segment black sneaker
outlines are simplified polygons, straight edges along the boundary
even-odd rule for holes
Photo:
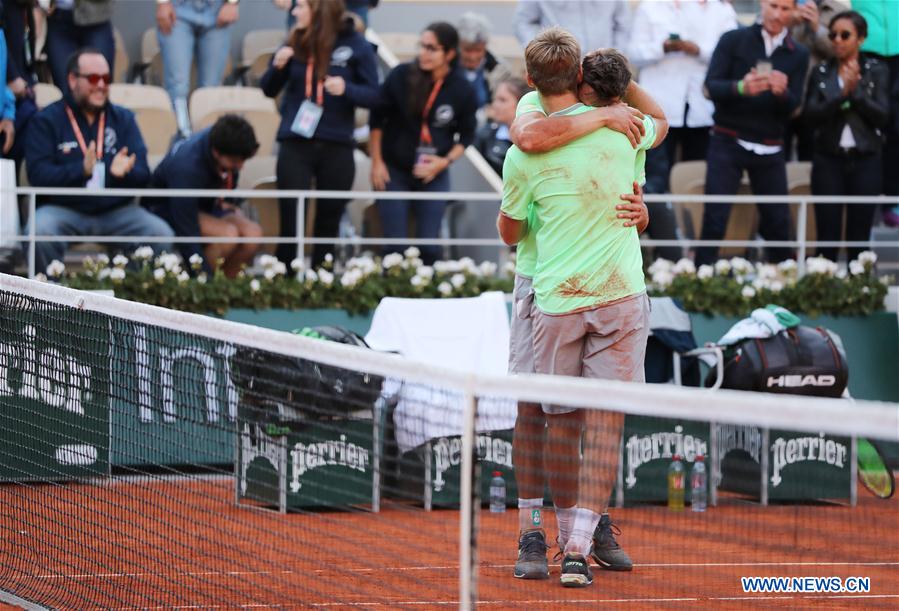
[[[615,536],[621,534],[620,529],[612,523],[609,514],[602,514],[600,521],[594,533],[591,555],[598,565],[603,569],[617,571],[630,571],[634,568],[632,561],[627,554],[616,541]]]
[[[561,572],[560,581],[563,587],[585,587],[591,585],[593,581],[592,572],[586,559],[582,556],[578,554],[566,554],[561,565]]]
[[[525,532],[519,539],[519,553],[514,569],[514,577],[522,579],[548,579],[549,573],[546,552],[548,548],[545,542],[545,533],[541,530]]]

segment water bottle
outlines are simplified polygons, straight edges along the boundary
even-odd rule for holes
[[[703,455],[696,455],[694,464],[691,473],[691,508],[693,512],[704,512],[707,507],[707,474]]]
[[[490,501],[490,513],[501,513],[506,511],[506,485],[504,480],[500,471],[494,471],[492,479],[490,483],[489,495]]]
[[[679,455],[675,454],[672,462],[668,470],[668,474],[667,478],[668,484],[668,508],[675,511],[681,511],[684,509],[685,481],[684,467]]]

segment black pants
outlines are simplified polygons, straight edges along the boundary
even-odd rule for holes
[[[352,144],[294,138],[281,141],[277,164],[277,187],[284,190],[303,190],[311,188],[313,179],[317,190],[350,190],[354,179],[355,169]],[[341,218],[348,200],[330,198],[317,200],[313,237],[337,237]],[[279,200],[280,214],[280,237],[296,237],[296,198],[284,198]],[[278,259],[288,265],[298,256],[296,244],[278,244],[276,252]],[[313,249],[312,265],[317,266],[323,261],[326,254],[335,251],[334,244],[316,244]]]
[[[709,143],[705,191],[709,195],[733,195],[737,193],[744,169],[748,171],[753,194],[758,195],[787,195],[786,169],[783,151],[769,155],[759,155],[745,149],[734,138],[713,132]],[[785,241],[789,239],[791,222],[788,205],[784,204],[759,204],[759,232],[765,240]],[[704,209],[701,240],[721,240],[725,235],[731,207],[729,203],[707,203]],[[715,263],[718,253],[718,247],[702,247],[697,249],[695,261],[697,265]],[[791,258],[791,248],[767,248],[767,260],[777,262]]]
[[[885,141],[882,153],[882,166],[883,170],[882,193],[888,195],[899,195],[899,148],[899,55],[885,56],[874,55],[888,66],[890,78],[890,112],[889,123],[884,130],[885,136]],[[891,208],[893,204],[888,204],[885,208]]]
[[[709,137],[709,127],[680,127],[670,129],[667,138],[661,146],[648,150],[646,157],[646,183],[643,191],[648,194],[664,194],[670,192],[669,179],[671,168],[678,160],[686,161],[706,159]],[[652,239],[677,240],[677,219],[669,202],[648,203],[650,222],[647,232]],[[676,261],[683,256],[682,248],[676,247],[657,247],[654,252],[654,256]],[[677,159],[677,149],[679,143],[681,148],[681,157]]]
[[[816,153],[813,160],[812,173],[812,191],[814,195],[880,195],[882,186],[882,159],[879,153],[865,156],[835,155]],[[822,241],[838,241],[842,239],[844,208],[846,208],[846,241],[869,241],[876,204],[815,204],[814,208],[817,230],[817,240]],[[838,261],[839,247],[820,247],[817,253],[833,261]],[[860,247],[847,248],[849,260],[855,259],[866,248]]]

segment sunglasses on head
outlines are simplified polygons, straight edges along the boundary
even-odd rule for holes
[[[847,30],[843,30],[838,32],[836,31],[830,31],[828,34],[828,38],[833,41],[837,39],[838,35],[841,40],[845,41],[852,37],[853,33]]]
[[[80,73],[75,76],[86,79],[90,85],[97,86],[101,81],[108,86],[111,82],[112,78],[109,73],[105,74],[80,74]]]

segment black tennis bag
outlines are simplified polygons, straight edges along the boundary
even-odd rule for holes
[[[722,388],[739,390],[840,398],[848,383],[848,366],[845,356],[836,344],[828,331],[819,327],[796,326],[769,338],[744,340],[726,353]],[[711,386],[715,380],[714,368],[706,380],[706,386]]]
[[[241,390],[241,416],[258,422],[285,424],[313,420],[325,420],[348,417],[352,413],[371,409],[380,396],[384,377],[327,365],[314,361],[280,355],[253,348],[239,348],[232,360],[233,382]],[[334,326],[320,326],[311,329],[312,335],[321,339],[368,348],[363,338],[350,330]]]

